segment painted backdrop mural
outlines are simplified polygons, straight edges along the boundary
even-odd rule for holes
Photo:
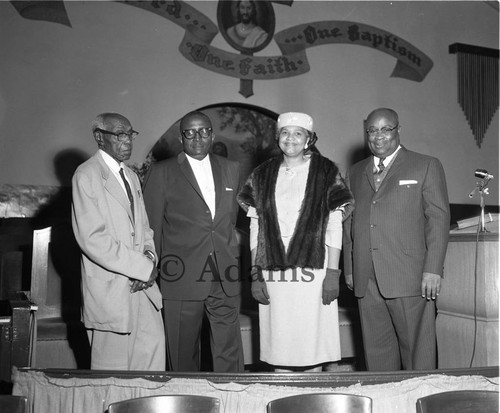
[[[274,34],[275,18],[273,3],[280,7],[293,7],[293,1],[219,1],[218,6],[218,25],[186,1],[125,1],[121,3],[154,13],[180,26],[185,32],[184,37],[179,46],[179,51],[186,59],[202,68],[224,75],[240,79],[240,88],[239,93],[246,97],[253,96],[253,80],[270,80],[298,76],[309,71],[310,67],[306,52],[308,48],[329,44],[344,44],[369,47],[386,54],[396,59],[396,64],[390,76],[419,82],[423,81],[433,66],[432,60],[424,53],[407,41],[394,34],[366,24],[346,21],[324,21],[308,22],[286,29]],[[21,15],[26,18],[56,22],[70,26],[71,24],[65,12],[63,2],[22,2],[11,2]],[[211,46],[212,41],[219,32],[231,47],[241,52],[241,55]],[[264,49],[274,39],[282,54],[275,56],[254,56],[253,53]]]

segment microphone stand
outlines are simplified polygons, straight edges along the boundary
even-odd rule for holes
[[[486,187],[488,184],[491,178],[487,177],[482,180],[476,183],[476,188],[468,195],[471,199],[476,191],[480,194],[480,206],[481,210],[480,219],[480,227],[479,232],[488,232],[485,227],[485,212],[484,214],[485,205],[484,194],[489,195],[489,191]]]

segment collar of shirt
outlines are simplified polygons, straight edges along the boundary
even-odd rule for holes
[[[211,167],[208,153],[202,160],[200,160],[196,159],[186,154],[186,157],[190,164],[193,168],[197,168],[206,167],[207,165]]]
[[[125,193],[126,193],[126,190],[125,185],[119,173],[120,169],[124,166],[123,162],[118,163],[117,161],[104,151],[100,149],[99,150],[99,151],[102,156],[104,161],[118,181]],[[130,181],[127,177],[127,179],[130,184]]]
[[[398,145],[397,149],[390,155],[384,159],[384,162],[383,162],[385,166],[389,165],[389,164],[396,155],[399,150],[401,149],[401,145]],[[378,165],[380,158],[374,155],[373,158],[373,163],[375,167],[376,170],[378,170]]]
[[[206,203],[208,206],[213,219],[214,218],[215,212],[215,188],[212,171],[209,155],[204,158],[200,160],[195,159],[186,154],[187,159],[191,167],[201,191]]]

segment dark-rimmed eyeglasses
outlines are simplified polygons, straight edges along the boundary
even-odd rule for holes
[[[194,129],[187,129],[182,131],[182,134],[186,139],[191,140],[195,138],[198,133],[200,137],[204,139],[208,139],[211,135],[212,131],[212,128],[208,127],[204,127],[206,128]]]
[[[131,140],[133,141],[137,137],[139,133],[137,131],[133,130],[129,132],[121,132],[117,133],[109,131],[104,130],[99,128],[95,128],[93,132],[98,131],[104,134],[108,134],[114,136],[118,141],[123,142],[127,140]]]
[[[377,136],[379,133],[384,136],[387,136],[393,131],[400,126],[399,125],[398,123],[396,126],[392,127],[392,128],[387,126],[383,127],[380,129],[370,128],[366,130],[366,133],[369,135],[367,136],[373,137]]]

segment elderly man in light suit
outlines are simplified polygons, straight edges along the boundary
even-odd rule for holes
[[[450,217],[447,189],[443,168],[438,159],[410,151],[400,145],[400,127],[397,113],[391,109],[379,108],[370,113],[366,122],[368,144],[373,156],[354,164],[348,173],[347,182],[355,198],[356,206],[354,213],[345,223],[344,242],[344,266],[347,286],[351,288],[358,299],[366,360],[367,370],[407,370],[436,369],[435,299],[439,293],[448,240]]]
[[[160,259],[160,284],[164,302],[164,319],[170,368],[175,371],[200,371],[200,334],[205,313],[210,324],[210,339],[214,372],[239,372],[243,370],[243,358],[239,318],[241,284],[239,278],[238,261],[239,251],[235,228],[238,206],[236,200],[239,184],[239,164],[210,152],[214,138],[211,121],[204,113],[196,111],[186,114],[180,122],[180,141],[184,149],[178,156],[153,164],[144,182],[144,197],[147,211],[154,233],[155,243]]]
[[[99,149],[95,155],[78,167],[73,177],[73,192],[72,221],[75,237],[82,251],[82,274],[83,318],[91,345],[91,368],[105,370],[147,370],[160,371],[165,370],[166,360],[165,340],[161,314],[162,298],[155,280],[157,275],[155,250],[152,231],[149,225],[143,201],[139,179],[134,172],[122,162],[130,158],[133,141],[137,135],[127,118],[115,113],[105,113],[98,116],[92,124],[92,132]]]

